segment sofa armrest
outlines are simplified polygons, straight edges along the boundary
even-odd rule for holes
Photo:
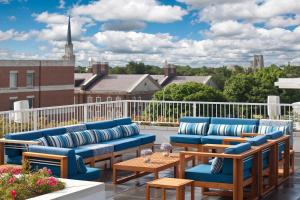
[[[242,143],[247,142],[247,139],[245,138],[224,138],[223,140],[223,144],[229,144],[231,142],[237,142]]]
[[[203,145],[202,145],[204,153],[205,152],[208,152],[206,151],[211,149],[214,150],[223,150],[231,146],[232,145],[226,144],[205,144]]]
[[[63,155],[58,155],[42,153],[28,152],[23,152],[23,154],[22,156],[24,161],[26,161],[30,163],[31,160],[34,160],[34,162],[38,162],[38,159],[49,159],[58,161],[58,164],[52,163],[52,165],[56,165],[60,167],[60,174],[61,178],[67,178],[68,176],[68,157]],[[42,160],[41,161],[42,163]],[[47,162],[46,163],[47,165]]]
[[[16,144],[31,145],[39,145],[40,143],[39,141],[23,140],[14,140],[2,138],[0,139],[0,143],[9,144]]]
[[[254,137],[260,135],[257,133],[243,133],[239,136],[242,137]]]

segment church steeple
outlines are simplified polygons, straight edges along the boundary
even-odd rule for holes
[[[68,24],[67,35],[67,39],[65,47],[65,55],[63,57],[64,60],[67,60],[72,62],[75,63],[75,56],[73,52],[72,36],[71,33],[71,17],[69,16]]]

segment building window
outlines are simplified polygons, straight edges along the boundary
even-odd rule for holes
[[[10,97],[9,100],[9,110],[14,110],[14,102],[17,101],[17,97]]]
[[[132,99],[135,100],[136,100],[136,96],[133,96]]]
[[[29,104],[29,108],[33,108],[34,104],[34,96],[27,96],[28,104]]]
[[[13,89],[17,88],[17,79],[18,73],[15,71],[11,71],[10,74],[10,88]]]
[[[139,95],[138,100],[142,100],[141,95],[140,97]]]
[[[30,88],[34,86],[34,72],[27,72],[26,77],[26,83],[27,87],[31,87]]]
[[[107,101],[110,102],[108,101],[112,101],[112,97],[107,97]]]
[[[101,97],[96,97],[96,102],[101,102]]]
[[[93,97],[92,96],[88,96],[87,99],[87,103],[93,103]]]
[[[117,96],[116,99],[116,101],[119,101],[123,99],[119,96]]]

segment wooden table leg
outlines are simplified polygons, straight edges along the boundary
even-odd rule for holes
[[[113,167],[113,169],[112,180],[113,184],[117,184],[117,171],[115,167]]]
[[[181,187],[180,192],[181,190],[181,199],[184,200],[185,200],[185,186]]]
[[[0,165],[3,165],[4,163],[4,143],[0,143]]]
[[[194,200],[195,198],[195,192],[194,183],[191,183],[191,200]]]
[[[159,179],[159,173],[160,172],[156,171],[154,173],[154,180]]]
[[[176,188],[176,200],[181,200],[181,189],[180,188]]]
[[[162,188],[162,200],[166,200],[166,192],[164,188]]]
[[[149,185],[147,185],[146,188],[146,200],[150,200],[150,193],[151,189]]]

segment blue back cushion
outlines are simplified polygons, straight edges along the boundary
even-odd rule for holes
[[[61,148],[54,147],[50,147],[40,146],[30,145],[28,151],[30,152],[41,153],[50,154],[67,156],[68,158],[68,177],[72,176],[77,174],[77,167],[73,167],[76,166],[77,166],[75,154],[75,151],[71,149]],[[59,172],[60,174],[58,167],[51,165],[44,165],[32,164],[32,169],[35,169],[36,167],[41,168],[45,166],[50,169],[56,174],[53,175],[59,176]]]
[[[87,171],[87,169],[84,162],[82,157],[78,155],[76,155],[76,159],[77,173],[80,174],[85,174]]]
[[[44,136],[42,131],[40,130],[38,131],[31,131],[19,133],[10,133],[5,135],[6,140],[7,139],[16,140],[35,140],[40,138]]]
[[[205,123],[209,124],[210,123],[210,119],[212,118],[206,117],[181,117],[180,120],[180,122],[195,123]]]
[[[74,146],[80,146],[89,144],[93,144],[96,143],[96,140],[94,132],[91,130],[86,130],[84,131],[73,132],[71,133],[70,134],[74,143]]]
[[[50,146],[64,148],[70,148],[75,147],[75,145],[73,141],[72,137],[70,133],[65,133],[67,134],[52,136],[48,136],[46,137],[49,145]]]
[[[213,135],[232,136],[239,136],[243,133],[256,133],[257,127],[256,125],[240,125],[222,124],[210,124],[208,132],[208,135]]]
[[[247,151],[251,149],[251,147],[250,143],[240,143],[242,144],[238,144],[225,149],[224,153],[229,154],[240,154]],[[232,159],[226,158],[225,157],[223,164],[223,168],[222,173],[227,174],[233,174],[233,163]],[[252,165],[252,159],[250,158],[246,158],[244,161],[244,171],[250,169]]]
[[[65,126],[66,130],[66,132],[77,132],[87,130],[86,125],[84,124],[75,124],[77,125],[73,125]]]
[[[183,134],[196,135],[205,135],[207,134],[207,130],[208,124],[206,123],[194,123],[180,122],[180,125],[178,131],[179,134]]]
[[[121,118],[112,120],[117,124],[115,125],[128,125],[132,123],[132,122],[131,118],[127,117],[129,118]]]
[[[44,129],[42,130],[43,134],[43,136],[50,136],[61,135],[66,133],[66,128],[62,127],[56,127],[58,128],[54,128]]]
[[[93,129],[105,129],[112,128],[116,126],[116,122],[112,120],[113,121],[106,121],[94,122],[86,123],[86,128],[90,130]]]
[[[276,131],[272,132],[266,134],[267,139],[276,139],[283,136],[285,134],[281,131]]]
[[[138,125],[139,124],[133,123],[126,125],[122,125],[120,126],[122,130],[124,138],[125,137],[129,137],[131,136],[140,134],[140,129]]]
[[[211,118],[211,124],[220,124],[237,125],[254,125],[258,126],[259,122],[259,120],[255,119],[249,119],[233,118]]]

